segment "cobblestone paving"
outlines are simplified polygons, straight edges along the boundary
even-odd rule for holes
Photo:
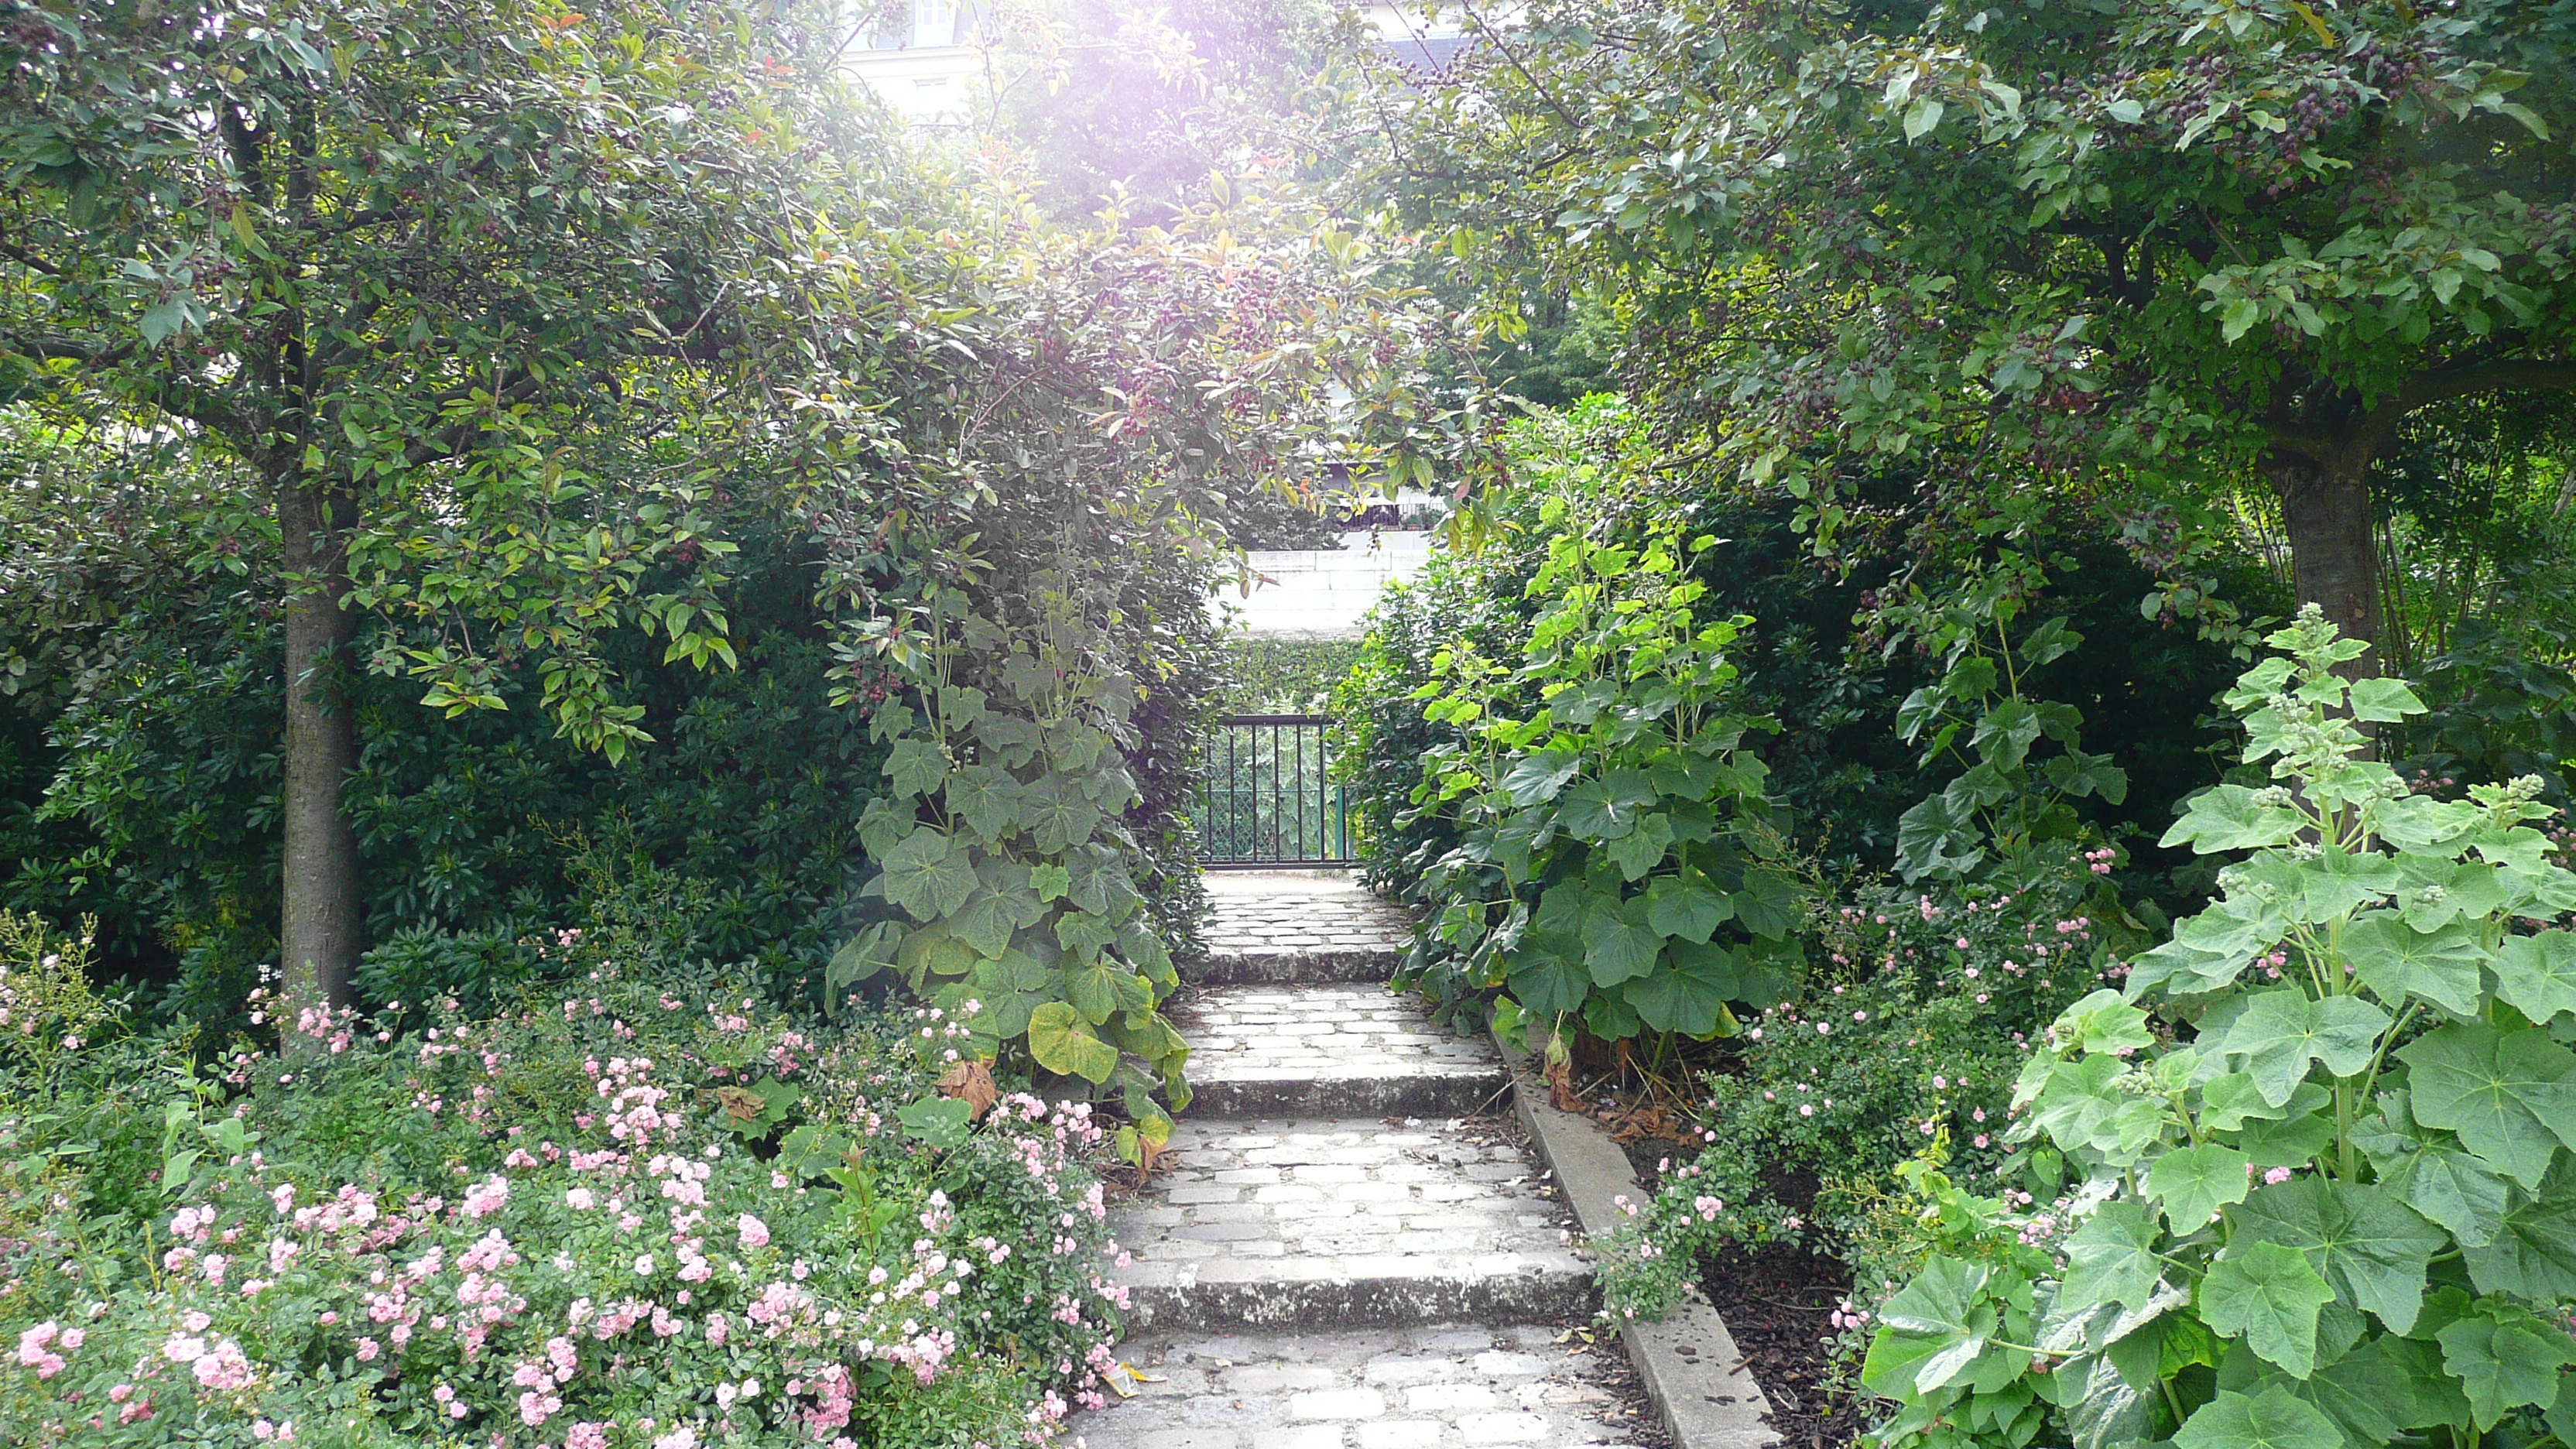
[[[1075,1420],[1085,1449],[1467,1449],[1471,1446],[1607,1446],[1628,1444],[1620,1401],[1603,1385],[1599,1353],[1569,1354],[1545,1326],[1449,1326],[1379,1332],[1183,1337],[1127,1355],[1137,1369],[1164,1381],[1144,1385],[1134,1400]]]
[[[1537,1263],[1571,1264],[1558,1236],[1571,1222],[1559,1205],[1534,1193],[1532,1168],[1514,1143],[1465,1143],[1432,1126],[1392,1128],[1373,1120],[1304,1123],[1226,1120],[1181,1122],[1170,1141],[1181,1162],[1150,1201],[1122,1208],[1115,1234],[1138,1259],[1129,1282],[1182,1281],[1223,1271],[1366,1277],[1366,1269],[1473,1272],[1493,1254],[1520,1254]],[[1263,1259],[1281,1266],[1250,1268]]]
[[[1114,1234],[1133,1256],[1111,1275],[1132,1291],[1126,1359],[1165,1380],[1073,1423],[1089,1449],[1436,1449],[1633,1443],[1634,1405],[1618,1402],[1609,1366],[1556,1345],[1559,1329],[1587,1322],[1594,1302],[1591,1274],[1567,1241],[1572,1223],[1506,1119],[1480,1115],[1506,1083],[1489,1043],[1432,1027],[1422,1006],[1385,986],[1410,936],[1406,916],[1345,880],[1313,874],[1211,874],[1210,960],[1171,1010],[1192,1045],[1197,1098],[1170,1140],[1174,1166],[1113,1215]]]
[[[1227,1117],[1284,1114],[1461,1116],[1490,1106],[1507,1082],[1489,1045],[1431,1023],[1425,1003],[1376,983],[1210,987],[1174,1005],[1168,1012],[1191,1046],[1190,1077],[1204,1114]]]
[[[1323,980],[1312,968],[1318,961],[1338,964],[1332,979],[1386,981],[1410,940],[1411,925],[1403,912],[1341,876],[1260,872],[1218,872],[1206,877],[1211,909],[1202,933],[1216,968],[1209,979]]]

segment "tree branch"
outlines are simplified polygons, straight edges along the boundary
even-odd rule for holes
[[[2559,391],[2576,389],[2576,360],[2556,361],[2497,361],[2419,374],[2390,398],[2373,407],[2373,414],[2387,413],[2392,424],[2398,416],[2427,405],[2484,391]]]

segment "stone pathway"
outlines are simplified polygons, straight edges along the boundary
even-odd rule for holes
[[[1112,1218],[1133,1260],[1115,1275],[1133,1294],[1125,1359],[1153,1377],[1132,1400],[1078,1416],[1071,1427],[1086,1449],[1435,1449],[1481,1445],[1631,1445],[1641,1429],[1607,1382],[1618,1348],[1571,1353],[1558,1336],[1588,1322],[1594,1301],[1589,1271],[1569,1245],[1572,1222],[1510,1122],[1504,1073],[1489,1044],[1432,1026],[1419,1002],[1385,989],[1410,933],[1402,915],[1344,880],[1310,874],[1211,874],[1211,961],[1170,1009],[1191,1043],[1195,1100],[1174,1133],[1175,1166]]]

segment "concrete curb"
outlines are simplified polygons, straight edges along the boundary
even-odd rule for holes
[[[1770,1408],[1723,1321],[1694,1285],[1685,1289],[1685,1300],[1660,1323],[1629,1321],[1620,1325],[1621,1341],[1677,1449],[1765,1449],[1782,1441],[1764,1420]],[[1527,1055],[1492,1037],[1512,1079],[1514,1112],[1586,1234],[1606,1233],[1626,1217],[1614,1202],[1619,1196],[1641,1205],[1647,1197],[1619,1145],[1588,1119],[1554,1109],[1543,1081],[1527,1068]]]

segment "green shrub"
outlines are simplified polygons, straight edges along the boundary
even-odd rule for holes
[[[1958,1174],[2020,1198],[2054,1196],[2064,1181],[2064,1160],[2053,1149],[2027,1153],[2004,1141],[2012,1087],[2035,1038],[2065,1005],[2114,978],[2136,932],[2125,926],[2107,880],[2111,851],[2070,847],[2061,856],[2032,856],[2021,879],[1918,891],[1867,884],[1821,917],[1815,970],[1799,995],[1764,1012],[1732,1046],[1734,1069],[1706,1075],[1694,1116],[1703,1151],[1672,1169],[1627,1226],[1598,1244],[1606,1302],[1613,1313],[1656,1317],[1669,1310],[1705,1253],[1733,1244],[1788,1238],[1841,1252],[1864,1282],[1890,1271],[1875,1258],[1872,1224],[1900,1167],[1937,1145]]]
[[[1226,643],[1226,684],[1221,708],[1227,713],[1306,713],[1321,710],[1360,657],[1361,643],[1355,640],[1307,640],[1260,637],[1234,637]]]
[[[1548,557],[1529,587],[1541,607],[1516,667],[1459,646],[1433,656],[1433,681],[1417,691],[1429,720],[1459,728],[1464,740],[1430,751],[1413,801],[1454,808],[1464,827],[1460,843],[1424,874],[1419,893],[1435,907],[1398,977],[1454,1010],[1499,986],[1498,1023],[1507,1034],[1543,1025],[1553,1061],[1575,1027],[1601,1040],[1732,1035],[1731,1003],[1776,1001],[1800,969],[1801,898],[1770,816],[1762,766],[1737,751],[1748,722],[1725,711],[1733,671],[1724,654],[1745,621],[1702,622],[1694,608],[1706,589],[1682,577],[1686,558],[1709,541],[1653,532],[1637,547],[1595,541],[1575,497],[1563,496],[1541,511],[1550,532]],[[1531,697],[1546,703],[1525,719],[1498,706]]]
[[[2522,1444],[2576,1433],[2560,1374],[2576,1357],[2564,1318],[2576,1284],[2567,1249],[2576,1214],[2567,1149],[2576,1146],[2576,1055],[2558,1040],[2576,1006],[2576,935],[2551,924],[2576,904],[2576,875],[2550,863],[2536,779],[2474,787],[2464,802],[2413,795],[2393,768],[2368,757],[2364,727],[2398,724],[2425,708],[2402,681],[2342,675],[2368,646],[2341,638],[2312,605],[2228,697],[2273,785],[2226,784],[2195,798],[2168,841],[2238,858],[2218,874],[2223,897],[2133,964],[2125,994],[2104,989],[2067,1008],[2019,1077],[2015,1137],[2059,1150],[2083,1183],[2063,1206],[2032,1216],[1971,1204],[1988,1244],[2009,1234],[2049,1254],[1931,1252],[1916,1279],[1886,1302],[1861,1376],[1897,1407],[1882,1436],[1888,1444],[2026,1444],[2042,1431],[2035,1405],[2051,1405],[2079,1449],[2169,1437],[2185,1449],[2435,1441]],[[2162,1021],[2131,1002],[2160,997]]]
[[[1097,1275],[1104,1240],[1101,1189],[1089,1171],[1104,1138],[1087,1105],[980,1092],[965,1024],[931,1009],[831,1030],[777,1016],[725,973],[629,975],[578,943],[579,988],[482,1020],[434,1004],[416,1033],[342,1014],[283,1024],[309,1048],[284,1057],[238,1042],[201,1073],[187,1039],[128,1034],[80,978],[81,948],[0,915],[0,962],[14,1025],[0,1036],[0,1307],[17,1352],[0,1366],[0,1417],[26,1442],[111,1445],[400,1444],[526,1437],[584,1446],[1003,1443],[1095,1398],[1117,1314]]]

